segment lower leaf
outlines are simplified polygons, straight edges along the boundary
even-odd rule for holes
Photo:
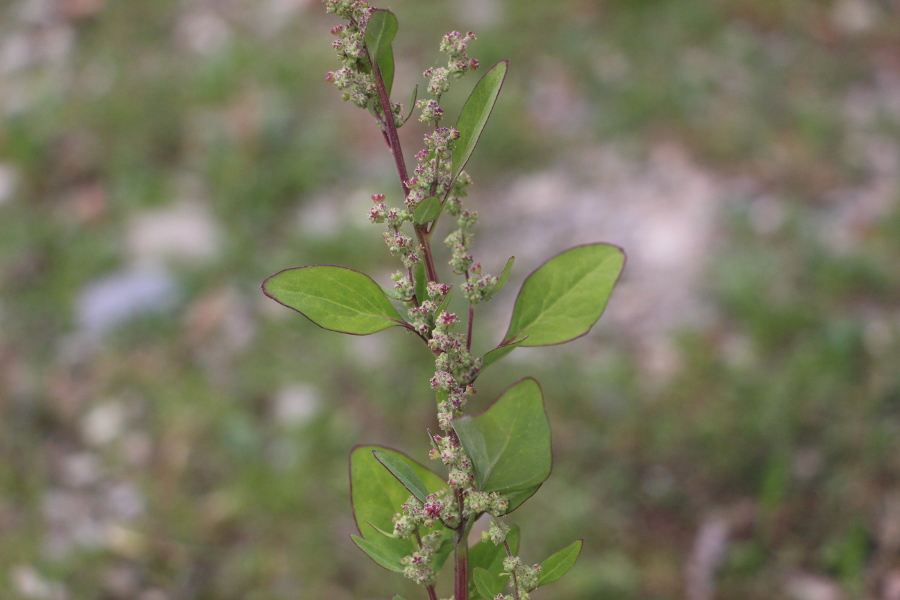
[[[478,592],[483,598],[492,599],[497,595],[501,593],[506,586],[506,582],[500,577],[491,573],[481,567],[476,567],[472,572],[473,579]]]
[[[380,544],[376,544],[365,539],[351,534],[352,541],[376,563],[388,570],[399,573],[403,572],[404,568],[401,562],[404,556],[403,552],[393,552],[392,547]]]

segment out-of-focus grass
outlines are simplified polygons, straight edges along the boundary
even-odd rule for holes
[[[256,286],[280,268],[319,262],[341,264],[385,276],[387,257],[376,228],[365,227],[365,194],[395,189],[391,167],[375,127],[322,80],[335,65],[327,33],[332,23],[317,2],[265,16],[284,3],[108,2],[12,3],[0,7],[0,163],[15,174],[15,194],[0,205],[0,592],[4,598],[328,598],[421,597],[413,587],[379,570],[352,546],[345,458],[354,443],[385,443],[424,457],[432,418],[427,357],[403,333],[387,331],[374,342],[330,334],[263,302]],[[705,295],[715,308],[709,320],[675,333],[675,372],[654,379],[627,331],[600,330],[549,361],[501,364],[484,376],[475,405],[481,407],[526,370],[543,381],[556,447],[554,475],[534,499],[512,516],[523,526],[525,559],[536,561],[580,536],[586,549],[572,575],[537,598],[684,598],[685,572],[704,522],[725,518],[730,534],[714,576],[720,598],[789,598],[798,573],[855,597],[885,593],[897,569],[900,386],[898,125],[891,84],[900,74],[894,59],[900,30],[897,2],[580,1],[471,3],[395,1],[402,28],[396,45],[403,86],[437,58],[437,39],[448,29],[474,29],[480,35],[471,52],[486,64],[509,57],[513,68],[502,99],[472,165],[477,191],[601,142],[643,152],[659,141],[683,146],[720,178],[751,181],[744,194],[725,193]],[[86,285],[133,262],[128,243],[136,215],[187,200],[206,206],[221,235],[212,260],[170,264],[180,291],[176,308],[120,325],[94,347],[77,337],[77,298]],[[319,398],[318,409],[307,418],[285,419],[277,407],[292,388]],[[498,10],[495,21],[475,18],[483,4]],[[457,89],[447,106],[460,106],[466,93]],[[889,206],[865,204],[866,189]]]

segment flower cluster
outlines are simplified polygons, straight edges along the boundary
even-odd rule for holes
[[[427,339],[431,336],[436,327],[436,320],[446,313],[441,310],[449,299],[450,285],[434,282],[429,282],[426,287],[427,300],[421,299],[420,305],[409,308],[408,312],[409,322],[417,332]],[[404,288],[408,285],[414,285],[408,278],[400,277]]]
[[[381,194],[375,194],[370,197],[374,204],[369,213],[369,220],[374,223],[382,223],[387,222],[388,231],[384,233],[384,239],[391,254],[400,257],[406,269],[412,269],[419,261],[420,247],[414,243],[412,238],[402,233],[401,228],[404,223],[413,220],[408,210],[393,208],[388,208],[384,202],[385,196]]]
[[[463,517],[476,517],[484,513],[499,516],[505,513],[508,507],[508,501],[503,495],[497,492],[488,493],[473,489],[469,489],[465,495],[464,500]]]
[[[344,67],[336,71],[327,73],[326,80],[332,83],[343,92],[343,101],[351,100],[356,106],[363,108],[367,107],[371,99],[377,95],[376,83],[370,69],[366,68],[365,28],[372,10],[365,0],[326,0],[326,8],[329,13],[334,13],[351,22],[347,25],[335,26],[331,31],[336,37],[333,46]]]
[[[467,71],[477,69],[479,65],[478,59],[470,59],[467,55],[467,43],[477,38],[471,31],[463,35],[456,31],[445,34],[440,46],[441,51],[448,55],[449,59],[448,68],[450,75],[457,79],[461,78]]]
[[[409,192],[406,199],[407,208],[414,210],[425,197],[432,196],[443,197],[449,189],[452,173],[451,153],[455,142],[459,137],[459,132],[453,128],[437,128],[431,132],[425,135],[425,147],[416,156],[417,164],[414,170],[415,176],[406,182]]]
[[[453,489],[468,489],[474,485],[474,478],[471,461],[461,447],[455,433],[444,436],[433,436],[430,456],[433,460],[439,458],[451,470],[447,481]]]
[[[475,393],[472,383],[480,370],[483,359],[474,357],[466,346],[465,334],[451,332],[452,327],[458,323],[459,319],[455,314],[442,312],[437,315],[429,344],[431,349],[439,353],[435,361],[436,374],[430,381],[432,389],[438,391],[438,422],[442,430],[450,432],[452,419],[460,416],[469,396]]]
[[[513,575],[516,583],[517,591],[517,597],[521,600],[528,600],[530,597],[530,592],[538,587],[538,579],[542,569],[540,565],[536,564],[530,567],[524,564],[519,557],[510,556],[503,560],[503,566],[504,572]],[[498,595],[495,600],[513,600],[513,595]]]
[[[427,88],[428,93],[439,98],[450,89],[450,78],[459,79],[467,72],[478,68],[479,62],[475,59],[470,59],[467,55],[467,43],[477,38],[470,31],[464,36],[458,32],[454,31],[444,36],[439,49],[449,56],[448,67],[429,68],[423,74],[429,81]]]
[[[420,527],[429,528],[434,526],[436,521],[440,520],[447,526],[452,527],[458,524],[460,517],[451,491],[445,488],[438,492],[427,496],[424,503],[420,501],[414,496],[410,496],[402,506],[401,511],[393,516],[394,529],[393,536],[400,538],[407,538],[414,534]]]
[[[430,534],[423,536],[421,540],[420,548],[411,555],[405,557],[400,561],[404,566],[404,575],[422,585],[434,585],[436,580],[436,572],[432,565],[433,558],[440,547],[442,539],[442,534],[439,530]]]
[[[488,530],[481,533],[482,541],[486,541],[490,540],[494,545],[499,545],[505,541],[510,530],[510,527],[506,524],[496,519],[492,519]]]
[[[367,0],[325,0],[326,12],[330,14],[334,14],[346,20],[356,22],[364,27],[372,10],[369,6]]]

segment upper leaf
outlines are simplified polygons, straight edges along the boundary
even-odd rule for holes
[[[453,179],[457,177],[465,166],[474,150],[494,106],[507,72],[508,66],[508,60],[502,60],[486,73],[472,91],[461,112],[456,128],[461,136],[455,142],[452,153]]]
[[[360,335],[371,334],[403,323],[401,317],[386,296],[382,288],[373,280],[363,273],[342,267],[326,265],[318,265],[284,270],[266,279],[262,285],[263,293],[281,304],[299,312],[321,327],[338,332]]]
[[[471,458],[477,488],[483,491],[505,493],[533,488],[546,480],[551,470],[551,434],[539,385],[534,379],[526,378],[512,386],[485,412],[477,416],[466,416],[453,420],[453,426],[467,455]]]
[[[387,9],[377,9],[370,15],[365,34],[365,40],[370,56],[377,62],[389,96],[391,92],[394,74],[394,59],[391,45],[398,31],[399,25],[395,15]]]
[[[542,569],[538,579],[538,586],[542,586],[559,580],[568,572],[575,563],[580,553],[583,544],[583,540],[579,539],[552,555],[541,564]]]
[[[517,297],[508,331],[504,343],[527,336],[527,340],[522,343],[523,347],[543,346],[563,343],[586,334],[602,315],[613,288],[624,266],[625,256],[620,248],[606,244],[591,244],[570,249],[547,261],[526,279]]]

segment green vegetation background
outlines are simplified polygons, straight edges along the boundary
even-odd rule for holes
[[[386,283],[389,256],[365,216],[368,193],[397,194],[388,155],[367,115],[340,100],[323,75],[337,66],[330,47],[332,21],[317,1],[6,0],[0,8],[0,267],[0,594],[3,598],[128,599],[341,599],[422,597],[413,587],[376,567],[352,546],[346,458],[354,443],[383,443],[424,458],[433,415],[426,353],[399,329],[372,341],[330,334],[264,300],[257,287],[264,277],[282,268],[322,262],[369,271]],[[511,75],[472,164],[472,204],[494,219],[521,222],[513,201],[491,211],[489,201],[530,173],[552,171],[600,147],[620,153],[634,166],[653,160],[654,148],[675,148],[715,184],[708,209],[715,213],[695,287],[703,318],[676,322],[649,344],[646,330],[623,316],[634,295],[613,295],[606,324],[564,349],[520,350],[481,381],[475,410],[524,374],[540,379],[554,433],[555,472],[536,497],[511,517],[522,527],[524,558],[535,563],[580,536],[586,548],[571,575],[533,597],[603,599],[735,599],[900,598],[900,58],[900,5],[894,0],[514,0],[393,0],[400,23],[396,96],[403,101],[417,74],[438,60],[437,41],[448,29],[476,30],[471,53],[486,65],[510,57]],[[171,256],[148,242],[176,284],[169,302],[107,330],[90,333],[78,312],[89,285],[147,259],[135,232],[154,215],[180,205],[203,217],[196,255]],[[479,255],[493,271],[535,239],[509,234],[499,256]],[[670,310],[668,293],[642,300],[660,315]],[[460,106],[474,77],[457,85],[449,105]],[[419,148],[420,130],[403,131],[408,154]],[[556,215],[565,223],[567,200],[560,191]],[[640,269],[624,281],[641,290]]]

